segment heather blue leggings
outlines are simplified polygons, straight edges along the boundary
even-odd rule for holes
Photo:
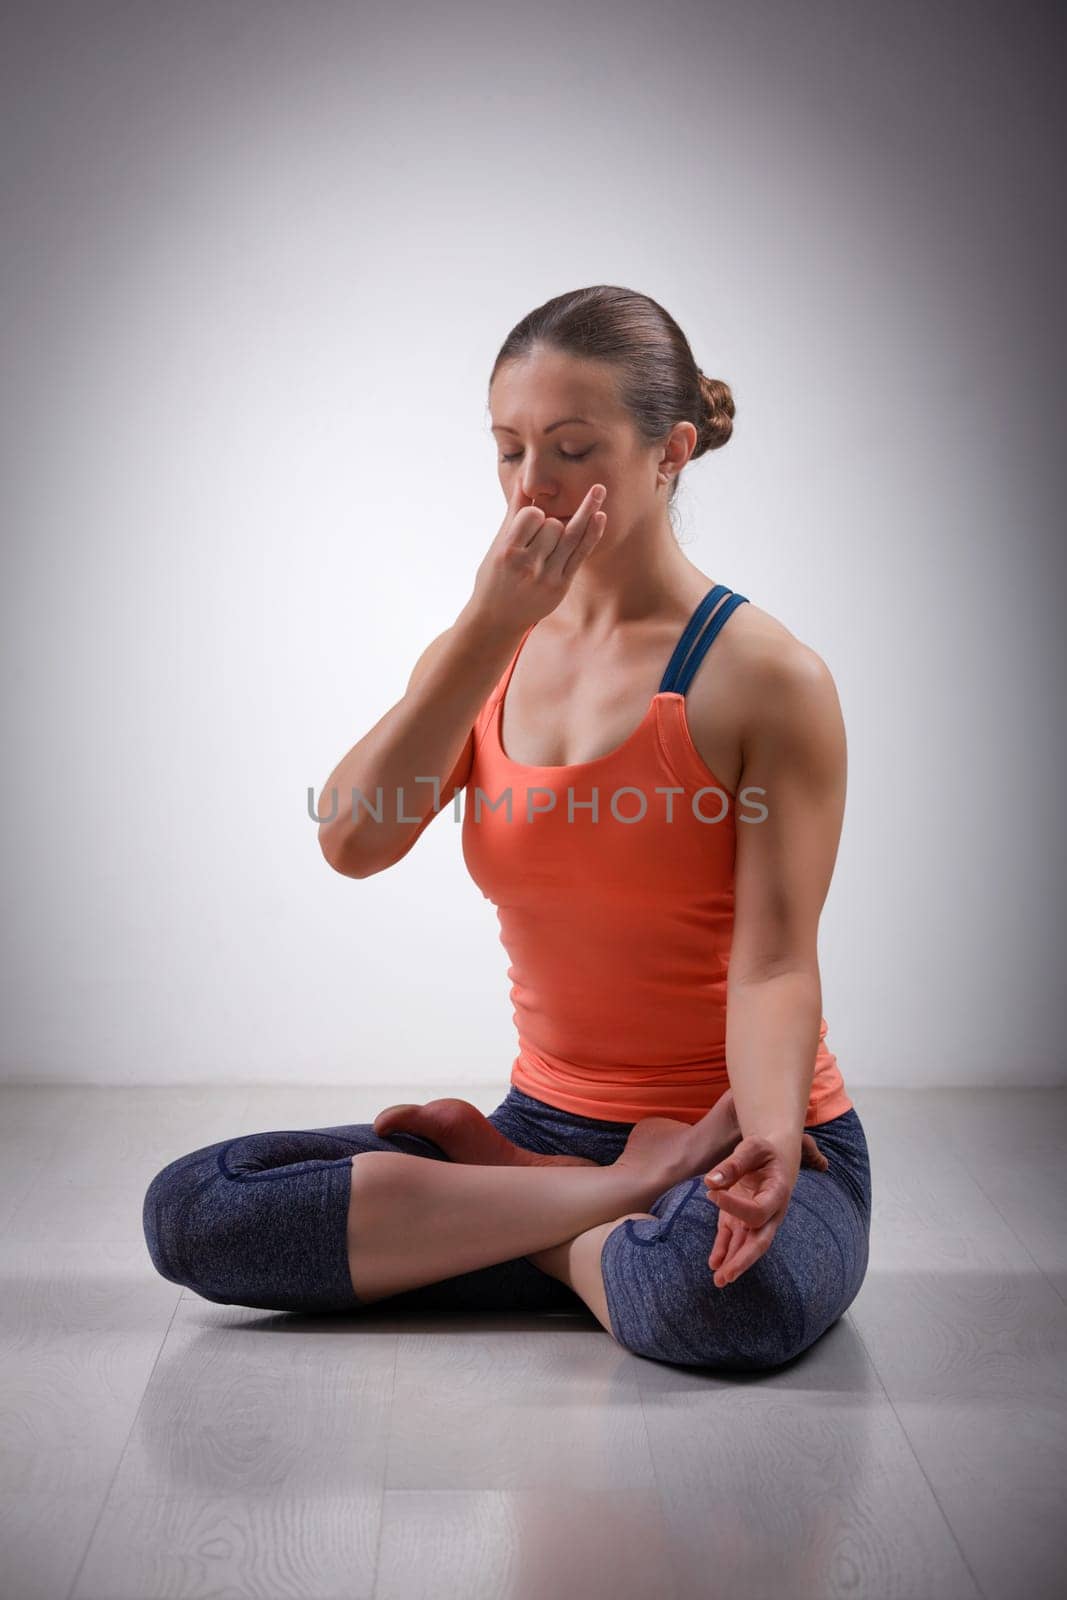
[[[600,1258],[612,1330],[620,1345],[644,1357],[687,1366],[758,1369],[780,1366],[808,1348],[842,1315],[860,1290],[868,1262],[871,1204],[869,1154],[861,1120],[854,1108],[809,1130],[830,1162],[828,1172],[801,1167],[787,1212],[767,1252],[732,1284],[717,1289],[707,1262],[715,1240],[717,1209],[699,1175],[669,1188],[649,1208],[656,1220],[631,1219],[610,1232]],[[388,1149],[432,1159],[448,1159],[436,1143],[408,1133],[379,1138],[369,1123],[305,1130],[260,1132],[225,1140],[184,1155],[163,1168],[150,1183],[143,1206],[144,1233],[151,1258],[159,1273],[214,1302],[296,1312],[359,1312],[348,1269],[347,1226],[353,1154]],[[371,1303],[424,1311],[576,1309],[583,1304],[573,1291],[522,1256]],[[542,1154],[579,1154],[606,1165],[618,1158],[633,1123],[600,1121],[553,1108],[512,1086],[489,1120],[514,1143]]]

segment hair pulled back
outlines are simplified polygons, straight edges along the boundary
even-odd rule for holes
[[[688,340],[673,317],[653,298],[620,285],[594,285],[558,295],[526,314],[506,336],[493,365],[488,388],[504,363],[526,356],[540,346],[578,357],[610,363],[619,370],[618,400],[629,413],[640,436],[649,446],[664,438],[678,421],[689,421],[697,428],[697,439],[690,461],[725,444],[732,434],[735,407],[731,390],[723,380],[707,377],[697,365]],[[668,504],[673,500],[679,480],[675,475],[668,490]]]

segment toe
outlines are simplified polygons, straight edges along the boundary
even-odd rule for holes
[[[419,1113],[422,1109],[421,1105],[404,1103],[391,1106],[380,1111],[374,1120],[373,1126],[375,1131],[379,1136],[398,1127],[409,1125],[413,1120],[413,1114]]]

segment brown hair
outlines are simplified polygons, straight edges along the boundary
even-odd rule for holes
[[[525,315],[506,336],[492,368],[489,389],[501,366],[542,346],[578,357],[610,362],[620,370],[619,401],[631,414],[638,433],[650,445],[663,438],[678,421],[690,421],[699,434],[690,461],[725,444],[732,433],[735,406],[730,387],[720,379],[708,378],[697,365],[685,334],[663,306],[643,293],[615,285],[594,285],[554,297]],[[669,489],[668,504],[673,500],[679,480],[675,475]]]

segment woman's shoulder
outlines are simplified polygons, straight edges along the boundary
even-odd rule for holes
[[[730,655],[732,667],[754,688],[773,686],[776,681],[786,683],[792,679],[829,673],[828,665],[814,648],[798,636],[773,614],[746,598],[746,603],[737,607],[722,630],[720,641],[730,643],[722,656]]]
[[[839,720],[840,711],[836,688],[829,668],[819,653],[771,613],[747,599],[731,613],[693,678],[687,699],[687,713],[696,747],[713,753],[730,772],[741,768],[742,751],[755,734],[781,729],[796,732],[797,726]]]
[[[737,634],[737,685],[740,727],[746,743],[762,736],[766,749],[824,750],[828,760],[844,761],[844,725],[838,692],[830,668],[820,653],[771,614],[748,604],[738,607],[738,613],[751,612],[744,638]]]

